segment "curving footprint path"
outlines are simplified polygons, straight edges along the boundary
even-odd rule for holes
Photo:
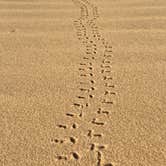
[[[97,18],[99,17],[98,8],[87,0],[72,0],[76,7],[80,9],[80,16],[74,23],[76,34],[83,50],[84,54],[80,62],[78,70],[79,72],[79,79],[80,79],[78,87],[79,93],[75,98],[72,104],[72,110],[66,113],[65,116],[71,119],[72,123],[68,126],[61,124],[56,125],[63,130],[70,127],[71,133],[67,139],[52,139],[51,143],[55,144],[59,144],[70,143],[72,144],[71,151],[69,148],[68,154],[61,153],[56,155],[57,161],[55,162],[63,162],[64,165],[68,165],[69,160],[74,160],[77,164],[75,165],[86,165],[84,164],[99,166],[112,166],[111,161],[107,161],[105,158],[104,153],[109,147],[109,145],[106,140],[109,136],[110,132],[104,132],[106,131],[111,119],[111,111],[115,103],[114,102],[116,94],[115,90],[115,86],[113,82],[112,71],[112,56],[113,58],[112,48],[108,42],[103,38],[99,31],[99,27],[97,25]]]

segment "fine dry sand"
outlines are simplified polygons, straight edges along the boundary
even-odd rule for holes
[[[166,161],[166,0],[45,0],[0,0],[0,166],[166,166]]]

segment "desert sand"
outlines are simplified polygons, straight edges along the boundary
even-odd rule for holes
[[[46,0],[0,0],[0,166],[166,166],[166,161],[166,0],[160,0]]]

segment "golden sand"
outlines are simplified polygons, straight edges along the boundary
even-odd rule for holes
[[[0,166],[166,166],[166,160],[166,62],[166,0],[160,0],[46,0],[0,0]]]

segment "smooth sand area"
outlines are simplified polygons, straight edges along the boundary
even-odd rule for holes
[[[166,160],[166,37],[166,0],[160,0],[46,0],[0,0],[0,166],[166,166]]]

